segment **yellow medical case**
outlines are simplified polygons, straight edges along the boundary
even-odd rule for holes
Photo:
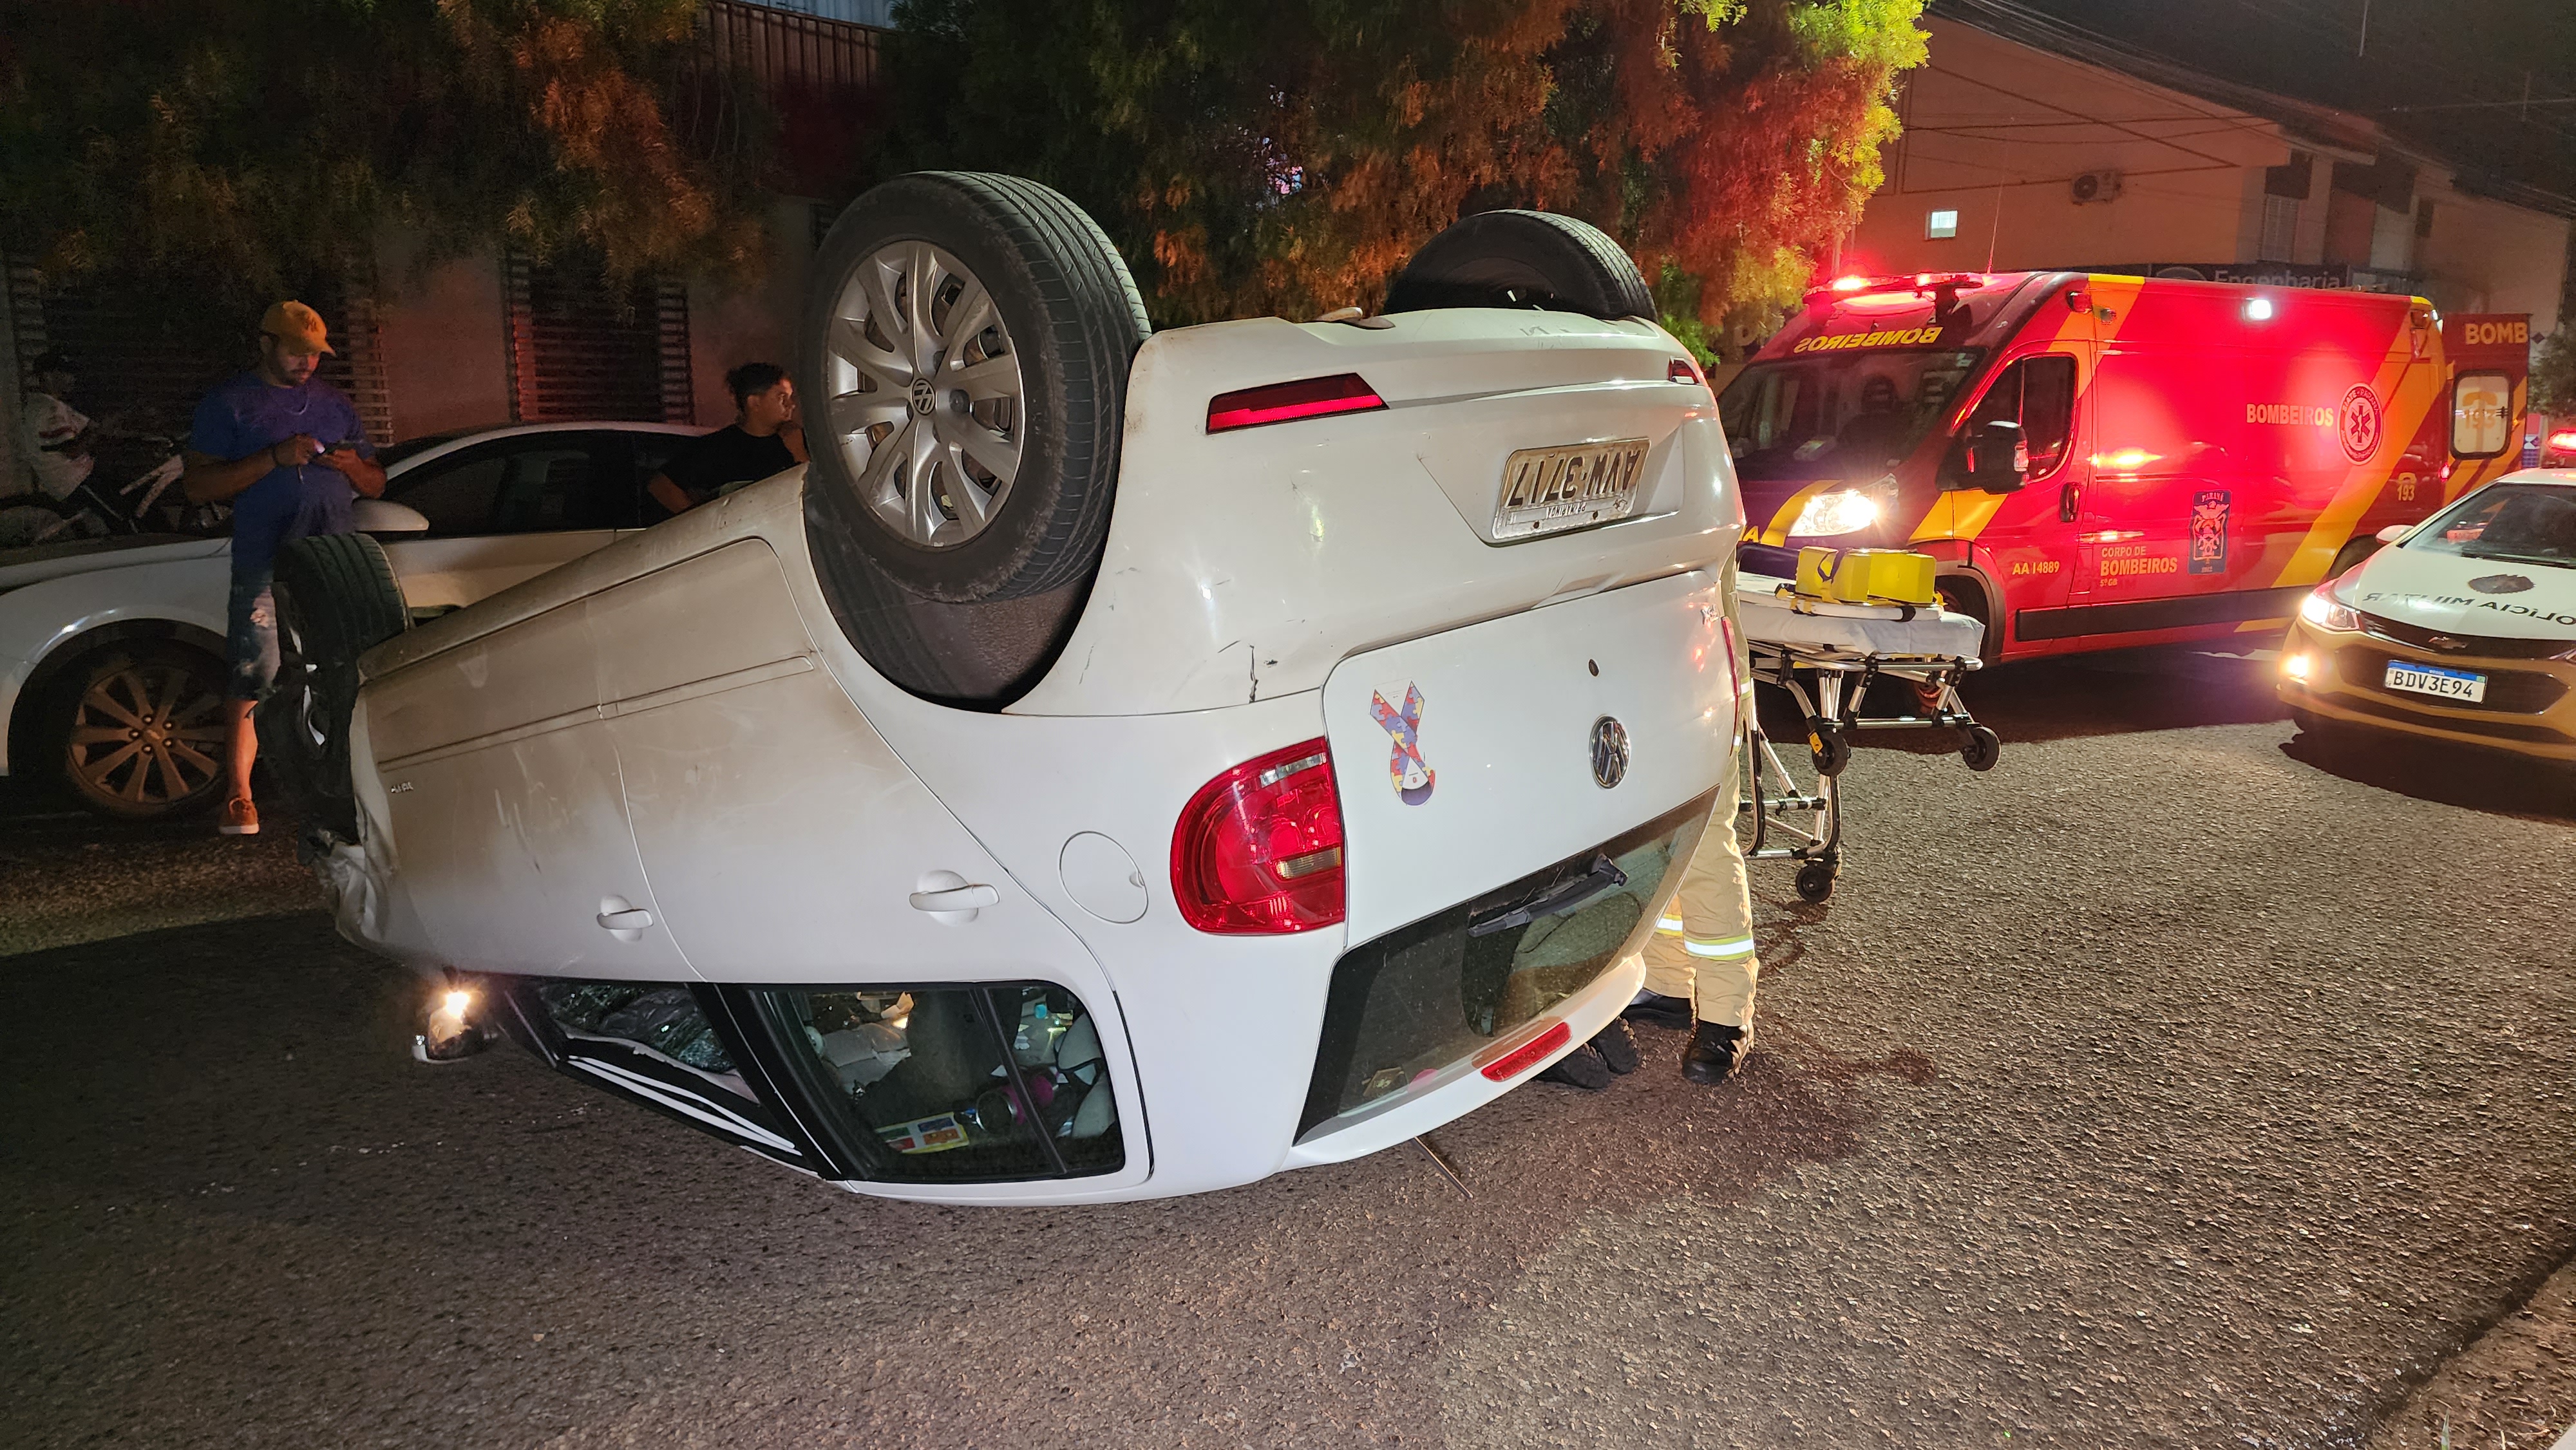
[[[1876,549],[1839,550],[1809,545],[1799,551],[1796,593],[1806,597],[1842,603],[1889,603],[1928,606],[1934,602],[1936,561],[1928,555],[1908,551]]]

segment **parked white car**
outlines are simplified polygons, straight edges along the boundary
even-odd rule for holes
[[[2576,470],[2520,470],[2483,484],[2421,524],[2393,526],[2381,536],[2387,546],[2308,595],[2282,646],[2279,694],[2303,729],[2315,733],[2368,730],[2514,752],[2545,761],[2576,762]]]
[[[222,781],[224,650],[230,540],[143,535],[0,553],[0,775],[60,779],[85,806],[107,815],[149,820],[212,805]],[[643,485],[698,430],[655,424],[602,422],[529,425],[416,438],[381,450],[392,508],[360,500],[359,525],[381,534],[413,607],[428,613],[461,606],[592,551],[659,516]]]
[[[1151,334],[1116,251],[1064,197],[1017,178],[944,174],[894,180],[852,205],[817,258],[799,386],[815,461],[415,629],[360,538],[308,541],[280,558],[281,626],[297,656],[271,703],[337,829],[314,844],[346,935],[483,999],[511,1032],[565,1071],[861,1193],[943,1202],[1069,1203],[1199,1192],[1396,1145],[1498,1096],[1608,1025],[1642,981],[1642,948],[1705,829],[1731,759],[1737,694],[1720,590],[1742,517],[1712,397],[1623,252],[1588,225],[1528,212],[1476,216],[1424,247],[1376,317],[1228,322]]]

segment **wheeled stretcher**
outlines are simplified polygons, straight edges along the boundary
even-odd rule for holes
[[[1755,681],[1785,690],[1802,719],[1812,784],[1790,762],[1764,730],[1758,710],[1743,712],[1745,789],[1738,818],[1751,824],[1746,858],[1797,861],[1796,889],[1805,900],[1820,902],[1830,897],[1841,864],[1840,775],[1849,760],[1854,730],[1933,729],[1955,731],[1962,760],[1973,771],[1989,770],[2001,755],[1998,736],[1974,719],[1956,688],[1967,672],[1979,668],[1984,625],[1973,617],[1934,606],[1838,603],[1798,596],[1788,580],[1748,573],[1739,575],[1737,604]],[[1872,683],[1883,678],[1910,684],[1918,706],[1911,714],[1871,716],[1859,713]]]

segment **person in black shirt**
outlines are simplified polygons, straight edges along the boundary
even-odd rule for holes
[[[731,485],[760,481],[807,460],[792,381],[774,364],[756,362],[741,365],[726,374],[726,384],[737,401],[738,417],[733,424],[697,439],[648,482],[648,495],[670,517],[716,498]]]

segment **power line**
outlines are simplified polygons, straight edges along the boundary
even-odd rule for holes
[[[2404,105],[2376,108],[2367,114],[2385,114],[2442,111],[2576,104],[2576,97],[2562,97],[2519,100],[2440,103],[2420,105]]]

